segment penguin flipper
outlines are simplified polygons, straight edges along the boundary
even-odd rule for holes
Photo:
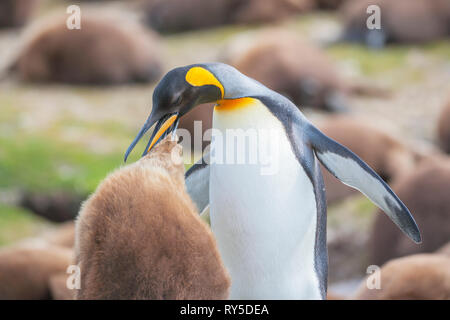
[[[358,190],[369,198],[375,204],[384,211],[395,224],[410,238],[417,243],[421,243],[421,237],[420,232],[414,219],[408,209],[391,189],[380,177],[377,173],[373,170],[362,160],[350,150],[328,137],[311,124],[309,124],[308,133],[309,142],[312,146],[318,159],[328,171],[345,184]]]
[[[186,188],[188,193],[198,208],[199,212],[203,212],[209,204],[209,177],[210,173],[209,160],[209,153],[205,155],[196,163],[185,173],[185,178]]]

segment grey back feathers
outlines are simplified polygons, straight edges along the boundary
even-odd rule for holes
[[[308,121],[293,103],[286,98],[262,85],[258,82],[242,74],[234,68],[224,64],[216,63],[205,65],[222,83],[225,89],[225,98],[230,99],[245,97],[251,97],[261,100],[266,107],[279,119],[284,126],[287,134],[290,138],[294,153],[300,155],[304,153],[299,149],[304,143],[310,145],[314,150],[317,157],[326,169],[345,184],[357,189],[364,194],[386,213],[403,232],[416,242],[421,242],[420,233],[414,220],[409,211],[390,188],[368,165],[352,152],[343,146],[326,136]],[[208,189],[202,189],[203,194]],[[298,139],[304,142],[299,144]],[[299,157],[300,164],[304,165]]]

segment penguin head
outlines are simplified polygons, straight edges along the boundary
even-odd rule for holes
[[[208,64],[194,65],[176,68],[170,71],[164,76],[155,89],[153,95],[153,107],[150,115],[136,137],[131,144],[126,152],[124,160],[126,159],[137,143],[148,130],[156,123],[155,128],[144,152],[143,156],[147,154],[152,148],[156,144],[168,134],[175,131],[177,127],[179,119],[193,108],[199,104],[215,102],[222,99],[224,95],[224,88],[222,84],[208,68]]]

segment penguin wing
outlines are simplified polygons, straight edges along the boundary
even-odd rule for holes
[[[408,209],[391,189],[380,177],[380,176],[355,154],[347,148],[328,137],[315,127],[309,123],[306,131],[309,142],[313,148],[317,157],[326,169],[338,179],[345,184],[358,190],[366,196],[375,204],[384,211],[395,224],[409,237],[416,243],[421,243],[421,237],[420,232],[414,219]]]
[[[205,155],[196,163],[185,173],[185,180],[187,191],[191,198],[194,202],[198,208],[199,212],[203,212],[209,204],[209,178],[210,174],[209,159],[209,153]]]

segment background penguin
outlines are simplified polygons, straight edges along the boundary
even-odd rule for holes
[[[438,138],[439,144],[442,150],[445,152],[450,154],[450,100],[449,100],[442,110],[439,116],[438,125],[437,132],[438,130]]]
[[[23,26],[34,13],[40,0],[2,0],[0,3],[0,28],[9,27],[18,27]]]
[[[315,0],[316,5],[319,9],[326,10],[334,10],[339,8],[346,0]]]
[[[80,195],[63,191],[56,191],[51,193],[37,192],[24,192],[21,196],[19,203],[21,207],[25,208],[33,212],[33,213],[53,222],[60,222],[73,221],[77,214],[80,206],[84,198]]]
[[[177,32],[186,30],[207,28],[224,24],[226,23],[228,3],[233,3],[237,0],[217,0],[213,1],[207,0],[140,0],[140,8],[145,12],[146,23],[154,29],[160,32]]]
[[[189,30],[207,28],[227,24],[250,24],[277,21],[302,12],[308,11],[314,7],[313,0],[233,0],[141,0],[140,5],[146,16],[147,23],[153,28],[161,32],[177,32]]]
[[[450,241],[449,227],[450,223],[450,201],[448,197],[448,193],[450,189],[450,162],[447,158],[440,159],[436,156],[432,159],[428,159],[424,160],[414,169],[394,183],[393,188],[405,203],[412,211],[420,226],[423,237],[423,243],[419,245],[411,245],[400,236],[385,217],[377,215],[374,223],[370,241],[371,255],[370,263],[380,265],[390,259],[411,254],[423,252],[433,252],[446,243]]]
[[[443,254],[450,257],[450,242],[446,244],[437,251],[438,254]]]
[[[56,274],[51,276],[49,280],[49,286],[51,294],[52,299],[55,300],[73,300],[75,295],[74,289],[68,289],[67,286],[68,274],[66,273],[59,273],[61,274]]]
[[[47,19],[38,27],[31,27],[30,33],[22,51],[19,56],[14,68],[22,80],[32,82],[56,82],[80,84],[117,84],[131,82],[150,82],[158,78],[161,72],[161,64],[158,46],[158,41],[155,35],[143,29],[138,25],[119,17],[96,15],[83,11],[82,30],[69,30],[66,25],[67,16]]]
[[[307,12],[312,10],[315,5],[314,0],[267,0],[263,1],[257,0],[240,0],[235,2],[234,8],[230,8],[230,23],[251,24],[279,21],[287,18],[293,15]]]
[[[248,49],[227,59],[229,63],[246,75],[262,83],[271,89],[288,97],[298,106],[307,106],[333,112],[347,110],[346,93],[346,88],[329,58],[318,48],[303,41],[295,35],[281,31],[267,31],[258,36],[259,41],[255,41]]]
[[[450,299],[450,256],[436,253],[437,254],[418,254],[392,260],[385,264],[380,270],[381,282],[381,288],[371,290],[367,288],[366,280],[363,280],[357,292],[351,299],[364,300],[404,300],[408,299],[429,300],[446,300]]]
[[[75,240],[75,223],[72,221],[68,221],[70,222],[63,223],[48,231],[40,235],[39,238],[49,244],[55,246],[63,247],[68,248],[73,248]]]
[[[349,150],[326,136],[310,123],[292,102],[228,65],[219,63],[208,63],[175,68],[165,75],[154,91],[152,112],[125,154],[125,160],[143,135],[156,123],[144,154],[154,146],[162,135],[174,130],[177,119],[201,103],[215,102],[213,126],[217,133],[213,139],[213,161],[201,162],[193,166],[187,173],[188,192],[202,212],[209,203],[211,227],[215,235],[220,253],[232,278],[231,299],[300,299],[322,299],[326,298],[327,274],[326,220],[326,205],[323,182],[318,160],[341,181],[360,190],[385,211],[398,226],[414,241],[420,242],[420,233],[408,210],[381,178],[360,159]],[[217,156],[233,146],[236,136],[225,133],[235,129],[260,133],[270,130],[270,134],[260,138],[264,143],[257,143],[256,152],[261,154],[263,148],[271,158],[272,171],[266,171],[260,159],[255,163],[222,160]],[[277,167],[276,159],[282,159]]]
[[[347,147],[360,157],[383,178],[384,181],[391,182],[397,177],[413,168],[421,160],[421,155],[411,149],[391,135],[371,125],[366,124],[370,122],[359,117],[341,116],[329,116],[317,123],[318,128],[328,136]],[[353,189],[342,185],[342,183],[325,170],[323,170],[327,199],[328,203],[332,203],[343,199],[357,192]]]
[[[181,158],[181,147],[169,137],[158,145],[150,154],[136,163],[118,170],[105,179],[84,205],[77,220],[76,231],[76,260],[81,269],[81,289],[76,292],[77,299],[224,299],[228,297],[230,281],[217,251],[214,239],[207,225],[199,218],[197,210],[185,190],[184,175],[184,168]]]
[[[65,273],[69,265],[73,264],[73,252],[71,249],[48,245],[38,247],[26,245],[17,245],[0,249],[0,300],[33,299],[48,299],[52,298],[50,287],[50,279],[52,275]]]
[[[349,0],[343,6],[341,12],[342,17],[345,27],[343,38],[348,41],[362,42],[371,47],[381,47],[388,43],[420,43],[427,42],[450,36],[450,2],[443,0],[398,0],[394,1],[386,0]],[[377,29],[371,30],[367,28],[366,22],[369,15],[366,11],[369,5],[378,5],[381,10],[381,29]]]

